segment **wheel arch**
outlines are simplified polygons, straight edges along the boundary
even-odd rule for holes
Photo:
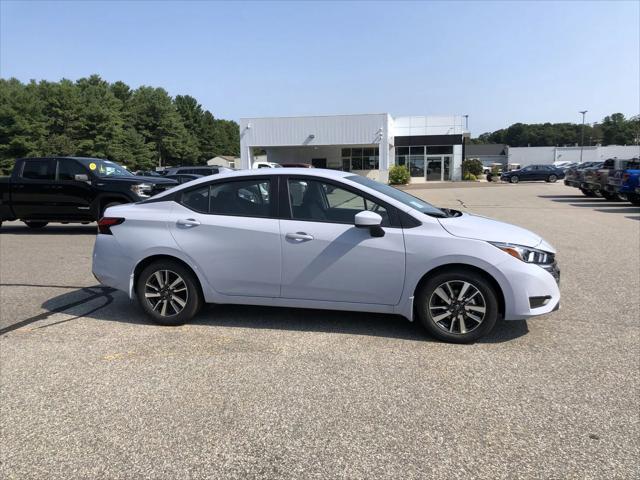
[[[501,318],[504,318],[506,308],[504,292],[500,284],[492,274],[481,268],[473,265],[462,263],[449,263],[447,264],[439,265],[424,273],[418,282],[413,292],[414,299],[422,287],[429,279],[435,275],[452,270],[464,270],[476,273],[481,275],[490,283],[496,294],[498,302],[498,308]]]
[[[96,198],[95,203],[95,207],[96,217],[100,217],[104,207],[110,203],[116,203],[125,204],[132,203],[131,199],[122,194],[114,193],[108,193],[100,195]]]
[[[137,281],[142,271],[148,266],[156,261],[167,260],[175,262],[187,269],[194,277],[200,293],[201,299],[205,299],[203,287],[199,276],[190,265],[183,260],[175,256],[167,254],[155,254],[145,258],[138,262],[134,268],[132,280],[132,293],[135,292]]]

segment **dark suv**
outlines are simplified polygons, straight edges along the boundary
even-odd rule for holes
[[[31,228],[42,228],[49,222],[78,222],[85,223],[98,220],[107,207],[120,204],[140,201],[179,184],[174,180],[157,176],[150,177],[134,175],[116,163],[105,159],[72,157],[46,157],[17,159],[11,177],[0,177],[0,221],[20,219]]]

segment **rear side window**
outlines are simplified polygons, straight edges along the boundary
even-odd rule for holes
[[[54,180],[55,174],[55,161],[50,159],[40,159],[36,160],[27,160],[24,164],[21,178],[37,180]]]
[[[88,174],[87,170],[83,166],[77,162],[72,160],[58,160],[57,171],[57,178],[59,181],[68,180],[75,180],[75,174]]]
[[[209,202],[210,188],[208,184],[207,186],[197,189],[183,192],[181,202],[183,205],[195,211],[202,213],[209,213]]]
[[[271,214],[271,182],[265,178],[260,180],[240,181],[218,183],[211,185],[211,204],[210,213],[215,214],[240,216],[263,217],[269,217]]]

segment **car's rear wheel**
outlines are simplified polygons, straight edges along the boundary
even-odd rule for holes
[[[519,177],[515,175],[511,177],[510,178],[510,182],[515,184],[519,182]]]
[[[552,174],[548,176],[547,181],[547,182],[551,183],[555,183],[557,180],[557,176],[553,174]]]
[[[33,229],[37,229],[45,227],[48,223],[49,222],[39,221],[24,221],[24,222],[28,227]]]
[[[620,194],[605,191],[601,191],[601,193],[602,197],[609,201],[613,201],[615,202],[624,200],[618,195]]]
[[[162,260],[153,263],[146,267],[138,277],[136,285],[136,293],[140,304],[144,311],[157,323],[170,326],[182,325],[192,319],[200,309],[203,303],[201,293],[197,279],[191,271],[179,263],[171,260]]]
[[[590,197],[596,197],[596,195],[593,191],[582,188],[580,188],[580,190],[585,196]]]
[[[420,290],[417,297],[417,311],[419,319],[428,332],[435,337],[441,340],[454,343],[470,343],[489,333],[495,326],[498,315],[498,305],[497,296],[489,281],[483,276],[473,271],[462,269],[453,269],[436,275],[427,281]]]
[[[632,193],[628,193],[627,196],[628,201],[634,205],[640,205],[640,194]]]

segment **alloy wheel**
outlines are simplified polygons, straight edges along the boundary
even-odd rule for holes
[[[486,315],[487,307],[484,297],[478,288],[470,282],[462,280],[452,280],[443,283],[436,288],[431,295],[428,306],[430,317],[437,326],[448,333],[457,334],[467,334],[477,329],[482,323]]]
[[[144,294],[146,300],[154,311],[165,317],[177,315],[183,310],[187,303],[188,299],[188,288],[183,278],[172,270],[158,270],[149,276],[145,284]]]

